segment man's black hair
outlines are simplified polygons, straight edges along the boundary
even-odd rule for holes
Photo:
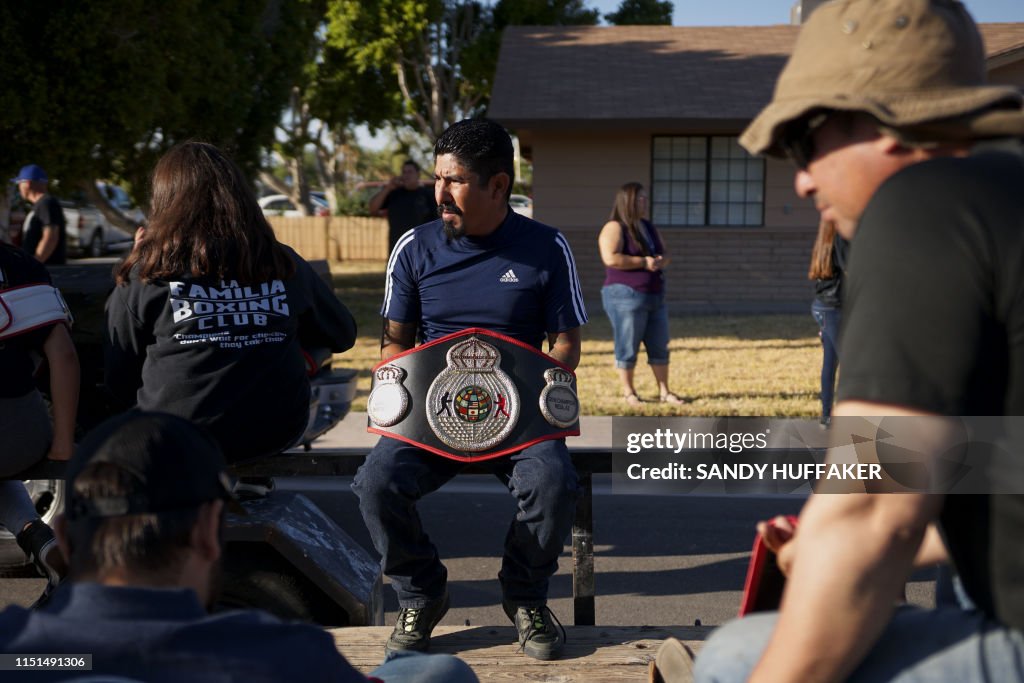
[[[505,173],[510,177],[506,198],[511,194],[514,177],[514,151],[511,138],[505,129],[495,121],[483,117],[459,121],[447,128],[437,141],[434,148],[435,159],[443,154],[450,154],[456,158],[459,163],[478,176],[481,183],[486,184],[492,176],[498,173]]]
[[[415,168],[418,174],[422,170],[419,164],[415,161],[411,159],[407,159],[403,162],[402,166],[403,170],[406,166],[411,166]]]

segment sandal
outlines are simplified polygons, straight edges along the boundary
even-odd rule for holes
[[[643,402],[634,391],[630,393],[624,395],[624,399],[628,406],[639,407]]]
[[[663,394],[660,399],[662,403],[666,403],[674,405],[680,405],[684,403],[684,400],[677,395],[671,392],[666,392],[668,393]]]

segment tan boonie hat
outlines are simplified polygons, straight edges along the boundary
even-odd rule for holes
[[[934,134],[951,133],[950,129],[934,123],[946,119],[956,124],[960,139],[1024,134],[1024,115],[1021,92],[1012,87],[987,85],[984,47],[978,28],[962,4],[953,0],[834,0],[817,8],[800,31],[794,50],[778,80],[771,103],[752,121],[739,140],[750,153],[783,156],[779,143],[787,125],[816,109],[866,112],[893,129],[913,128],[925,123]]]

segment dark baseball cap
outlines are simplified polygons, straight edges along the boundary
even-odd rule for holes
[[[48,176],[44,169],[38,165],[34,164],[29,164],[21,168],[16,176],[10,180],[13,183],[18,183],[24,181],[49,181]]]
[[[132,411],[102,423],[84,439],[69,463],[66,476],[69,490],[66,515],[69,520],[139,514],[157,514],[189,510],[216,499],[225,500],[232,512],[243,510],[231,494],[223,455],[217,442],[203,429],[183,418],[163,413]],[[133,481],[133,490],[122,496],[83,496],[75,491],[74,481],[85,468],[94,463],[106,463],[116,466],[130,475]]]

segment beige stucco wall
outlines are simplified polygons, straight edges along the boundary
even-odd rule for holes
[[[601,133],[546,132],[535,136],[533,146],[533,180],[534,218],[554,226],[592,226],[597,230],[606,221],[617,189],[624,183],[635,180],[649,186],[650,166],[650,134],[618,131]]]
[[[1008,85],[1014,85],[1023,90],[1024,90],[1024,57],[1021,60],[993,69],[989,73],[989,80],[993,83]]]

